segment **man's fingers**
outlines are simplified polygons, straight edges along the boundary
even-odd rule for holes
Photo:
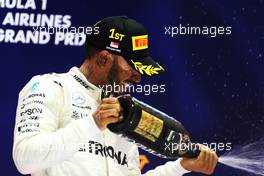
[[[108,97],[110,98],[105,98],[101,100],[101,104],[105,103],[110,104],[112,104],[119,103],[118,99],[115,97]]]
[[[183,158],[181,165],[188,170],[196,172],[205,173],[203,174],[211,175],[213,172],[216,166],[218,159],[218,158],[215,152],[207,147],[204,146],[200,144],[196,144],[199,146],[200,151],[201,151],[199,156],[195,159],[189,159]]]
[[[119,121],[123,119],[121,119],[122,113],[122,108],[117,98],[115,97],[111,97],[103,99],[102,100],[96,111],[93,114],[93,116],[97,125],[100,129],[105,129],[109,123],[114,123]]]
[[[217,157],[216,153],[213,152],[212,155],[212,160],[213,160],[211,164],[212,164],[211,169],[211,174],[213,172],[215,168],[218,161],[218,157]]]
[[[101,104],[98,109],[101,110],[113,109],[117,109],[117,111],[121,111],[122,108],[121,108],[120,104],[115,103],[117,104],[107,104],[103,103],[105,104]]]
[[[199,161],[203,161],[205,157],[204,147],[200,144],[197,144],[199,147],[200,152],[201,150],[200,154],[197,159]]]
[[[111,116],[107,116],[109,117],[101,118],[100,119],[100,123],[104,126],[106,127],[108,124],[115,123],[119,121],[119,118],[117,117]]]
[[[107,118],[111,116],[115,117],[119,117],[119,111],[116,109],[106,109],[108,110],[103,110],[99,111],[98,115],[99,115],[101,119],[103,118]]]
[[[107,123],[105,124],[108,124],[115,123],[119,121],[119,118],[115,117],[108,117],[107,119]]]
[[[104,129],[106,128],[108,124],[113,123],[115,123],[119,121],[120,120],[119,115],[119,113],[115,110],[117,109],[106,109],[108,110],[99,111],[95,114],[94,112],[94,118],[97,125],[100,129]]]
[[[210,162],[211,158],[211,153],[209,149],[204,149],[205,153],[205,157],[203,162],[205,163],[205,168],[207,171],[210,170],[211,164]]]
[[[199,167],[204,168],[205,166],[205,165],[204,161],[206,156],[204,155],[206,155],[204,149],[203,150],[200,146],[200,149],[201,151],[199,156],[198,157],[196,162],[198,162]]]
[[[206,170],[208,174],[211,174],[213,166],[213,153],[212,155],[211,151],[208,150],[207,153],[208,157],[208,161],[207,162],[206,160],[207,164]]]
[[[204,172],[205,173],[211,175],[214,170],[216,166],[218,159],[217,155],[213,151],[206,147],[201,145],[199,145],[201,152],[201,153],[198,158],[197,161],[198,162],[199,162],[200,167]]]

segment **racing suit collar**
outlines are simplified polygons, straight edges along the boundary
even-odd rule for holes
[[[72,67],[69,72],[77,82],[85,88],[90,91],[92,91],[91,96],[95,96],[93,97],[99,100],[101,99],[102,89],[96,86],[89,82],[83,74],[79,69],[78,67]]]

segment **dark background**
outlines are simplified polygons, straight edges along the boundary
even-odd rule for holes
[[[173,116],[182,122],[190,132],[195,142],[230,142],[235,146],[251,142],[263,136],[264,118],[264,22],[264,0],[247,0],[235,1],[225,0],[216,2],[212,1],[179,0],[175,1],[115,1],[59,0],[53,1],[49,0],[47,10],[41,13],[52,14],[71,14],[73,26],[90,26],[100,19],[108,16],[119,15],[126,15],[144,24],[149,32],[150,47],[152,54],[166,70],[165,74],[149,79],[144,79],[142,83],[166,84],[166,92],[162,94],[153,94],[146,96],[141,94],[136,97]],[[0,127],[1,133],[0,162],[1,172],[7,175],[18,175],[12,159],[12,152],[13,132],[18,94],[20,90],[30,79],[34,75],[50,72],[66,72],[73,66],[80,66],[84,57],[84,51],[83,47],[56,46],[51,43],[47,45],[12,44],[0,42],[1,85],[0,114],[1,120]],[[178,24],[194,26],[232,26],[232,35],[215,37],[190,35],[170,37],[164,34],[164,26],[180,26]],[[247,176],[247,173],[218,164],[214,175],[238,176]],[[145,171],[167,161],[147,154],[150,161],[144,168]],[[0,21],[2,22],[8,10],[0,8]],[[27,12],[31,10],[16,10],[11,11]]]

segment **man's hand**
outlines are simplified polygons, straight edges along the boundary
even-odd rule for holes
[[[215,152],[208,148],[203,145],[199,144],[200,149],[201,151],[200,155],[196,158],[191,159],[187,158],[183,158],[181,161],[181,164],[185,169],[190,171],[202,173],[210,175],[212,174],[215,168],[218,161],[218,158]]]
[[[119,99],[115,97],[112,97],[108,98],[102,99],[100,104],[97,109],[93,114],[93,117],[98,127],[102,130],[106,128],[108,124],[119,122],[121,119],[122,121],[122,108],[118,100]]]

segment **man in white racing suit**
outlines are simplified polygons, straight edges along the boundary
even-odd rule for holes
[[[99,36],[88,36],[86,43],[87,57],[80,68],[74,67],[67,73],[59,74],[49,74],[34,76],[21,91],[19,95],[14,133],[13,157],[18,170],[23,174],[30,174],[34,176],[126,176],[137,176],[141,175],[139,167],[139,156],[136,144],[123,137],[108,130],[107,125],[122,120],[122,109],[116,97],[101,98],[104,96],[100,87],[115,84],[124,87],[132,83],[138,83],[141,79],[140,73],[151,76],[165,70],[160,65],[156,63],[148,56],[141,52],[147,50],[148,44],[144,28],[140,24],[133,20],[126,17],[109,17],[96,24],[102,27]],[[169,162],[145,173],[144,176],[175,176],[182,175],[191,171],[212,174],[217,162],[217,157],[214,152],[201,145],[201,152],[198,158],[192,159],[184,158]],[[128,52],[129,47],[127,43],[132,43]],[[146,70],[145,68],[154,68],[150,69]]]

